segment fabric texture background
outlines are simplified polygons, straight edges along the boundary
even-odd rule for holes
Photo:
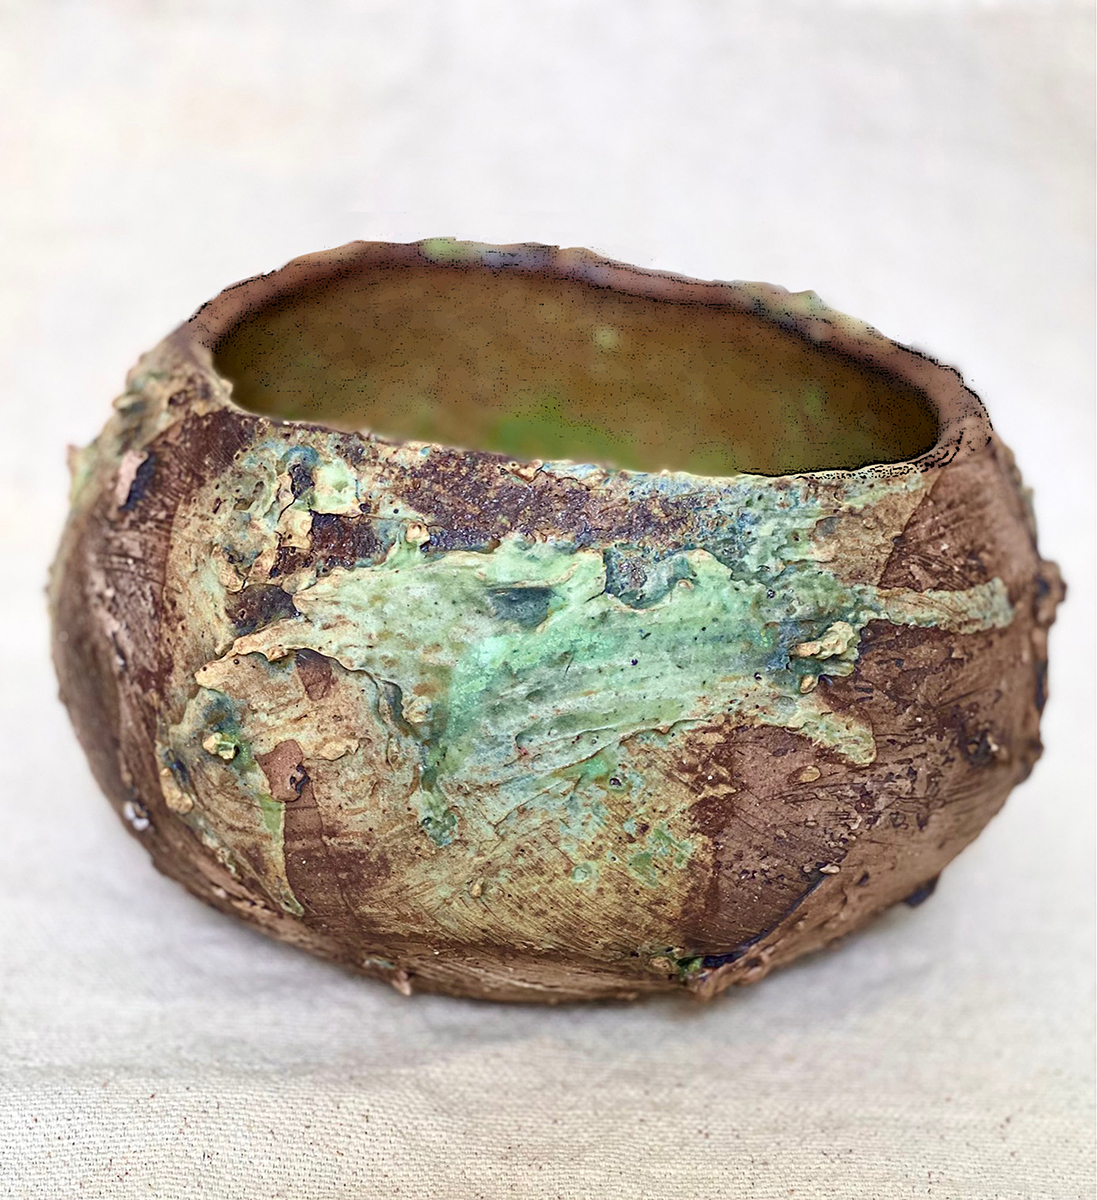
[[[933,1198],[937,1200],[1093,1200],[1094,762],[1092,15],[1088,3],[579,1],[386,2],[257,0],[0,1],[2,436],[0,440],[0,740],[0,1194],[24,1198],[582,1197]],[[1059,561],[1071,591],[1053,632],[1044,760],[921,908],[894,910],[863,934],[705,1007],[684,1001],[549,1010],[400,995],[266,940],[196,902],[155,872],[98,793],[59,704],[48,656],[43,584],[66,508],[65,445],[91,439],[135,358],[225,284],[354,237],[405,241],[435,235],[587,245],[626,261],[707,277],[759,279],[804,289],[963,370],[1034,487],[1044,555]]]

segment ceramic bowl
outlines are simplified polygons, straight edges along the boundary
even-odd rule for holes
[[[55,656],[64,698],[99,783],[159,868],[206,901],[278,937],[397,986],[511,1000],[566,1000],[683,990],[705,998],[849,933],[892,904],[924,900],[944,866],[976,836],[1039,757],[1048,628],[1063,590],[1055,567],[1039,557],[1029,495],[979,401],[956,372],[803,294],[761,284],[703,282],[608,261],[587,251],[435,241],[412,244],[353,243],[227,288],[138,363],[102,435],[73,457],[72,511],[51,580]]]

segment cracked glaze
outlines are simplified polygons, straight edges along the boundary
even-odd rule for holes
[[[204,898],[276,934],[395,984],[515,999],[629,995],[679,986],[706,997],[838,936],[922,887],[979,831],[1036,759],[1046,672],[1046,632],[1062,589],[1054,568],[1037,557],[1029,505],[1008,452],[995,438],[919,465],[782,477],[628,473],[564,462],[530,463],[259,418],[235,409],[203,350],[175,337],[141,362],[102,437],[73,458],[73,516],[54,574],[55,649],[66,697],[99,779],[121,811],[142,813],[140,832],[158,864]]]

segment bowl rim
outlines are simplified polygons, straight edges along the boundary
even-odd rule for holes
[[[909,460],[767,475],[749,471],[727,476],[703,475],[680,470],[648,472],[561,459],[545,460],[593,473],[639,477],[674,476],[710,485],[745,478],[819,480],[891,478],[934,470],[984,449],[994,434],[984,403],[964,382],[960,372],[919,349],[891,339],[867,323],[829,306],[812,290],[792,292],[776,284],[738,280],[702,280],[673,272],[635,266],[577,247],[566,248],[533,242],[502,245],[438,237],[403,243],[359,240],[294,258],[280,268],[233,283],[205,303],[165,339],[179,353],[219,379],[218,403],[254,420],[277,425],[334,431],[392,445],[453,451],[516,462],[495,452],[390,437],[364,428],[347,430],[312,419],[290,419],[252,412],[232,401],[232,383],[213,367],[212,351],[235,325],[274,301],[369,268],[391,266],[434,266],[441,270],[505,272],[586,283],[623,294],[672,303],[698,303],[752,314],[914,387],[925,397],[937,416],[939,434],[932,448]]]

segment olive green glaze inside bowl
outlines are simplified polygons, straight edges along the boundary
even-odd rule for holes
[[[879,368],[809,339],[739,304],[630,294],[558,272],[499,270],[482,260],[432,260],[367,261],[342,274],[312,279],[241,315],[212,346],[215,368],[232,383],[234,403],[252,412],[374,432],[383,437],[501,453],[519,459],[569,459],[643,471],[682,470],[704,475],[801,473],[908,461],[932,449],[939,434],[936,409],[918,389]]]

